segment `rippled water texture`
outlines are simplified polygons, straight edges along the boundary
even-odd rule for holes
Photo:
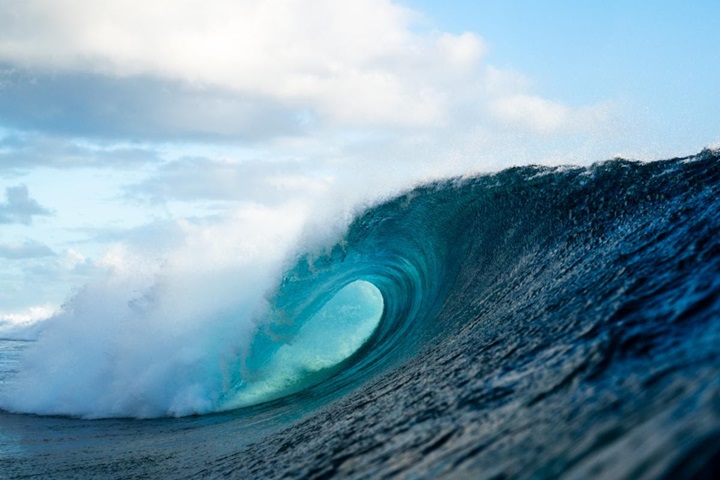
[[[720,469],[720,159],[716,152],[704,151],[694,157],[643,164],[616,159],[586,168],[513,168],[494,175],[436,183],[418,188],[358,216],[343,241],[322,258],[302,258],[288,274],[273,300],[276,314],[310,316],[344,287],[360,280],[382,304],[382,317],[333,369],[293,394],[261,404],[207,416],[151,420],[87,420],[0,414],[0,469],[8,478],[160,478],[386,478],[715,478]],[[285,325],[279,322],[265,332],[255,348],[256,370],[265,370],[270,339],[282,338]],[[24,348],[4,341],[4,353]]]

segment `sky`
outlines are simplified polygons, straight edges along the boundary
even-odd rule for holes
[[[279,257],[300,246],[336,240],[355,211],[401,190],[431,179],[493,171],[521,164],[588,164],[618,156],[647,160],[692,154],[720,144],[720,52],[720,2],[623,1],[581,2],[378,0],[181,0],[0,0],[0,328],[48,317],[101,277],[151,271],[158,276],[170,262],[174,272],[216,271],[229,264],[238,265],[274,244]]]

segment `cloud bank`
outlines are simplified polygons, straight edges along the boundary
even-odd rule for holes
[[[578,123],[571,107],[530,94],[516,80],[483,63],[487,45],[474,33],[453,34],[418,29],[418,15],[387,0],[319,1],[171,1],[143,2],[27,0],[0,4],[0,62],[5,64],[0,85],[7,93],[0,104],[5,121],[21,128],[41,128],[85,135],[119,135],[134,138],[193,136],[251,139],[304,134],[316,127],[361,128],[440,128],[483,120],[520,123],[540,133],[556,132]]]

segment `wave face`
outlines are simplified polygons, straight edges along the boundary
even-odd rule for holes
[[[235,425],[233,432],[253,427],[257,438],[236,451],[203,460],[202,473],[207,476],[268,477],[436,477],[445,475],[459,478],[530,477],[693,478],[720,470],[720,155],[705,150],[693,157],[648,163],[614,160],[583,168],[520,167],[485,176],[445,181],[423,186],[365,212],[353,221],[344,240],[322,255],[305,255],[288,272],[270,300],[270,317],[254,340],[220,406],[225,409],[266,402],[215,421]],[[307,359],[333,351],[313,367],[306,361],[288,377],[278,373],[282,347],[304,336],[310,338],[290,357]],[[321,327],[351,310],[357,314],[351,326]],[[202,425],[188,435],[204,439]]]

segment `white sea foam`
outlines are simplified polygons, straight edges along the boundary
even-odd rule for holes
[[[184,236],[180,246],[167,252],[121,244],[107,252],[103,261],[108,271],[104,279],[87,285],[67,302],[63,309],[48,321],[39,338],[23,358],[20,375],[1,393],[0,406],[11,411],[75,415],[87,417],[125,416],[142,417],[204,413],[220,408],[220,396],[227,388],[231,373],[225,370],[247,349],[256,322],[261,321],[267,305],[265,294],[273,287],[286,260],[286,253],[297,243],[307,211],[302,205],[285,205],[276,208],[246,207],[226,221],[212,225],[181,225]]]

